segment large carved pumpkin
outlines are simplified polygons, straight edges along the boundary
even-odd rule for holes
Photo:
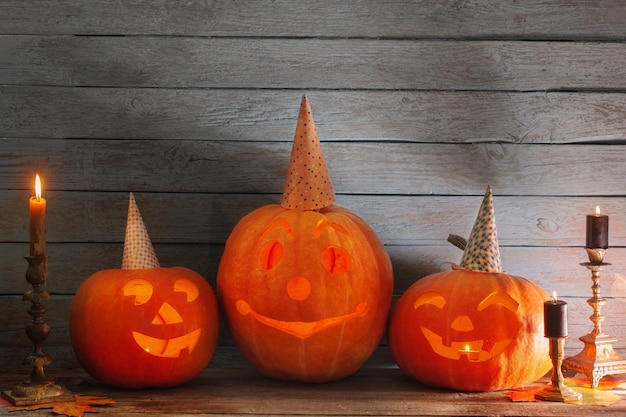
[[[390,261],[383,245],[369,226],[352,211],[333,205],[334,197],[316,135],[308,104],[304,97],[291,161],[283,203],[264,206],[246,215],[236,226],[227,240],[218,271],[217,289],[226,322],[239,349],[252,365],[267,376],[306,382],[319,382],[340,379],[356,371],[371,355],[378,345],[384,331],[392,293],[393,279]],[[303,162],[305,166],[302,176],[297,173]]]
[[[464,391],[489,391],[514,388],[531,383],[543,376],[551,369],[548,341],[544,338],[543,304],[549,297],[539,286],[524,278],[507,274],[501,270],[490,189],[487,193],[464,254],[460,267],[428,276],[417,281],[403,294],[394,307],[389,323],[388,342],[393,358],[403,371],[424,384]]]
[[[254,366],[268,376],[311,382],[318,382],[342,378],[356,371],[375,350],[383,333],[390,304],[392,285],[391,267],[384,248],[376,236],[363,221],[347,209],[332,207],[317,212],[283,208],[279,205],[269,205],[254,211],[241,220],[230,235],[219,267],[217,289],[229,328],[240,350]]]

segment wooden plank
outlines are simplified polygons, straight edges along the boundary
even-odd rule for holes
[[[549,92],[536,93],[409,91],[332,91],[164,89],[104,88],[74,88],[35,86],[0,86],[0,130],[5,138],[60,138],[187,139],[243,141],[292,141],[301,95],[306,92],[312,107],[321,140],[409,141],[449,143],[494,141],[520,143],[567,143],[626,140],[626,94],[619,93]]]
[[[582,146],[522,145],[485,143],[448,145],[444,144],[337,142],[323,143],[323,148],[335,191],[339,194],[404,195],[474,195],[483,193],[488,183],[497,195],[622,196],[624,188],[622,178],[623,166],[626,161],[626,145],[592,145]],[[39,172],[45,181],[45,190],[100,191],[236,193],[282,193],[292,144],[288,142],[177,141],[0,139],[0,168],[5,174],[0,180],[0,189],[32,189],[33,178],[24,174]],[[595,178],[603,178],[602,187],[598,187]]]
[[[554,291],[563,296],[585,299],[591,296],[591,274],[579,264],[587,260],[585,251],[579,247],[512,247],[504,246],[500,248],[502,264],[508,273],[526,278],[538,284],[550,294]],[[119,243],[51,243],[46,246],[50,257],[47,290],[56,295],[73,294],[87,277],[101,269],[120,268],[123,244]],[[400,295],[412,284],[425,276],[450,269],[452,263],[460,263],[461,251],[452,245],[412,246],[387,245],[387,249],[394,269],[394,293]],[[184,266],[202,274],[215,289],[217,271],[223,248],[222,244],[155,244],[155,250],[162,266]],[[0,243],[0,269],[2,276],[0,283],[0,294],[21,295],[30,288],[25,279],[26,263],[22,256],[28,253],[28,244]],[[610,263],[601,274],[602,295],[608,298],[618,298],[626,295],[626,248],[616,247],[607,252],[606,261]]]
[[[384,5],[372,0],[351,1],[349,5],[326,0],[313,3],[289,0],[269,1],[213,1],[175,2],[167,0],[137,0],[116,2],[114,8],[108,1],[90,1],[89,6],[79,1],[62,1],[52,2],[37,0],[26,2],[18,0],[2,0],[3,14],[0,18],[1,34],[120,34],[131,35],[144,34],[210,36],[267,36],[331,37],[486,38],[498,37],[530,39],[589,39],[599,38],[624,40],[623,23],[626,19],[623,4],[617,0],[598,0],[590,2],[550,1],[531,0],[520,3],[514,0],[492,1],[471,0],[461,3],[442,0],[425,2],[400,0],[386,1]]]
[[[11,65],[0,67],[1,84],[74,86],[201,88],[376,89],[545,91],[559,89],[625,89],[626,83],[626,45],[622,43],[489,41],[338,39],[131,37],[10,36],[1,38],[0,53]]]
[[[610,406],[577,405],[549,402],[511,402],[504,392],[463,394],[425,387],[406,377],[398,369],[388,370],[364,370],[342,381],[323,384],[299,384],[287,381],[271,380],[249,370],[221,370],[209,371],[185,386],[168,391],[174,398],[155,390],[122,391],[109,389],[91,380],[77,387],[77,392],[114,397],[117,403],[109,407],[97,407],[101,415],[132,415],[149,413],[153,415],[272,415],[359,416],[364,415],[441,416],[502,415],[551,416],[555,415],[588,416],[601,411],[603,415],[618,416],[626,410],[624,400]]]
[[[74,294],[82,282],[95,272],[105,269],[120,268],[123,250],[123,243],[106,244],[98,243],[49,243],[46,247],[49,257],[47,290],[53,294]],[[161,267],[182,266],[191,269],[207,278],[215,289],[215,279],[219,262],[223,249],[223,245],[209,244],[154,244]],[[24,258],[28,253],[28,244],[0,243],[0,271],[2,271],[2,280],[0,280],[0,294],[21,294],[27,291],[30,287],[25,278],[27,263]]]
[[[382,196],[338,195],[337,204],[353,211],[371,226],[385,244],[408,245],[445,245],[449,233],[469,235],[483,196]],[[605,208],[604,212],[613,216],[610,241],[612,246],[626,246],[626,228],[622,219],[617,216],[626,204],[625,197],[602,197],[586,198],[566,197],[496,196],[494,197],[500,246],[583,246],[585,233],[585,215],[592,211],[596,204]],[[243,216],[264,205],[280,203],[280,195],[200,194],[172,193],[142,193],[135,195],[151,238],[156,243],[224,243],[232,229]],[[52,192],[48,192],[47,237],[48,242],[123,242],[128,203],[128,192]],[[28,237],[27,192],[0,191],[0,201],[4,202],[4,215],[0,216],[0,229],[5,242],[25,242]]]
[[[582,416],[601,414],[607,416],[621,416],[626,410],[626,405],[623,400],[608,406],[598,406],[582,404],[573,405],[554,402],[512,402],[505,391],[486,393],[460,393],[426,387],[405,376],[397,369],[364,369],[341,381],[322,384],[302,384],[266,378],[249,369],[207,369],[187,384],[173,389],[161,389],[121,390],[107,387],[95,381],[80,369],[52,369],[49,374],[55,379],[64,382],[74,392],[85,395],[94,395],[115,399],[115,404],[95,407],[102,416],[129,416],[138,415],[165,416],[174,414],[182,416],[309,415],[324,416],[357,415],[468,416],[474,415],[527,416],[557,416],[561,415]],[[19,383],[22,374],[19,369],[8,369],[0,377],[0,385],[11,387]]]
[[[447,144],[336,142],[322,144],[336,194],[403,195],[481,195],[489,183],[495,195],[564,196],[623,196],[626,188],[623,178],[623,167],[626,163],[626,145],[565,145],[559,146],[480,143],[451,145]],[[46,190],[164,192],[235,193],[282,193],[292,142],[280,142],[89,140],[0,139],[0,168],[5,173],[0,179],[0,189],[32,189],[35,171],[42,175]],[[597,182],[598,177],[603,179],[601,187]]]
[[[362,370],[342,381],[320,384],[304,384],[268,379],[249,369],[208,369],[183,386],[167,390],[160,389],[122,390],[107,387],[95,381],[80,369],[52,369],[50,375],[54,378],[65,382],[71,390],[84,395],[96,395],[114,399],[115,403],[108,406],[96,406],[101,416],[133,416],[139,414],[155,416],[179,415],[183,416],[306,415],[316,416],[363,415],[402,415],[425,416],[454,415],[458,416],[491,415],[557,416],[561,415],[582,416],[596,415],[621,416],[626,408],[623,400],[608,406],[599,406],[580,404],[575,405],[551,402],[511,402],[504,391],[489,393],[459,393],[426,387],[406,377],[397,369]],[[10,387],[19,383],[22,373],[17,368],[3,371],[0,383]],[[14,415],[3,408],[0,415]]]

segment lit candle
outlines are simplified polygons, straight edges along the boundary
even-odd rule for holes
[[[471,349],[469,345],[467,343],[464,348],[464,349],[458,351],[462,355],[466,355],[469,360],[472,361],[478,360],[480,352],[476,350]]]
[[[38,257],[45,256],[45,240],[46,224],[45,220],[46,212],[46,200],[41,195],[41,182],[38,174],[37,173],[35,183],[35,196],[30,198],[30,256],[36,256]]]
[[[567,337],[568,333],[567,328],[567,303],[561,300],[557,300],[556,293],[554,291],[552,300],[544,301],[544,315],[545,337],[551,337],[555,338],[562,337]]]
[[[595,249],[599,248],[606,249],[608,248],[608,236],[609,216],[601,214],[599,206],[596,206],[596,214],[587,215],[586,220],[586,247]]]

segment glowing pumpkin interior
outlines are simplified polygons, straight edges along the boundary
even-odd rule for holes
[[[132,333],[135,341],[143,350],[150,354],[158,357],[171,358],[179,357],[182,351],[186,350],[191,353],[196,347],[201,335],[201,329],[197,329],[178,337],[166,339],[152,336],[136,331]],[[144,279],[139,278],[130,280],[123,288],[123,295],[129,297],[134,297],[134,305],[139,306],[147,304],[153,296],[154,288],[150,282]],[[150,323],[156,326],[161,326],[173,324],[183,323],[184,319],[178,310],[169,303],[164,301]],[[174,288],[174,292],[184,293],[186,302],[193,302],[199,297],[199,289],[191,280],[184,278],[180,278],[175,281]]]
[[[461,314],[457,314],[455,308],[447,305],[447,298],[439,292],[429,291],[420,295],[414,303],[413,307],[418,314],[420,308],[431,318],[435,316],[442,317],[441,321],[433,320],[423,320],[420,329],[433,351],[439,355],[448,359],[459,360],[463,358],[473,362],[481,362],[486,361],[502,353],[514,340],[520,329],[520,322],[516,318],[520,304],[508,294],[501,291],[493,291],[476,304],[471,313],[465,311]],[[505,337],[499,332],[496,337],[493,329],[505,329]],[[428,312],[428,308],[437,310]]]

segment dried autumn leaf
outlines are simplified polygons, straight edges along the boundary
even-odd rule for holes
[[[81,395],[75,394],[75,401],[61,402],[56,402],[23,406],[12,406],[12,404],[4,399],[3,398],[0,404],[9,407],[9,411],[37,410],[42,409],[51,408],[53,413],[62,415],[66,415],[69,417],[83,417],[87,412],[94,413],[99,411],[90,405],[102,405],[113,404],[115,401],[110,398],[86,395]]]

